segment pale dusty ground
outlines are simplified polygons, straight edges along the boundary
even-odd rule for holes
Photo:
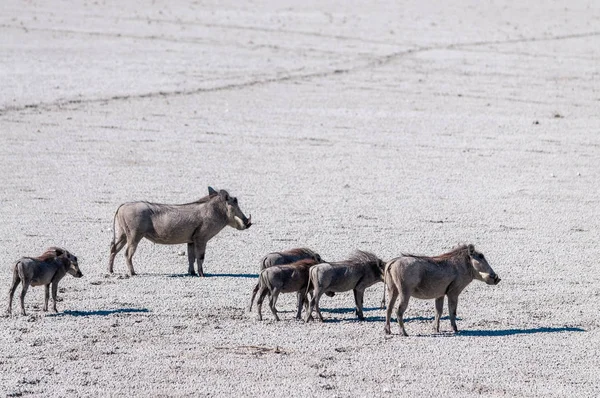
[[[27,296],[28,316],[0,317],[0,389],[8,396],[432,396],[600,396],[598,233],[600,225],[600,10],[596,2],[468,2],[353,3],[325,2],[270,3],[94,2],[4,0],[0,6],[0,239],[2,304],[11,278],[10,264],[23,255],[36,255],[49,245],[61,245],[79,255],[85,278],[62,280],[58,316],[40,312],[44,289],[34,287]],[[376,285],[366,293],[367,322],[355,321],[351,292],[322,300],[328,323],[305,324],[293,320],[294,295],[282,295],[279,304],[283,320],[276,324],[267,310],[263,323],[244,311],[263,253],[306,244],[330,260],[342,259],[355,248],[369,250],[388,260],[404,251],[436,255],[461,242],[473,242],[504,280],[494,288],[475,281],[462,295],[459,305],[459,335],[452,335],[446,318],[440,335],[432,335],[433,302],[412,300],[407,313],[409,338],[383,336],[383,311],[377,308],[383,286]],[[117,258],[117,277],[105,274],[113,213],[121,202],[139,199],[175,203],[188,202],[206,194],[207,186],[230,189],[256,223],[249,231],[225,230],[209,243],[205,266],[210,278],[188,278],[183,246],[156,246],[143,241],[134,260],[141,275],[127,280],[123,256]]]

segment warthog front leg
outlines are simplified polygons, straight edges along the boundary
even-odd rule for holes
[[[201,277],[205,277],[203,270],[203,264],[205,256],[206,244],[208,244],[204,241],[195,241],[194,244],[194,249],[196,257],[198,271],[198,275]]]
[[[450,320],[453,331],[456,333],[458,332],[456,321],[456,317],[458,300],[458,296],[448,296],[448,304]]]
[[[192,242],[187,244],[188,264],[188,274],[192,276],[193,276],[197,275],[194,269],[194,264],[196,260],[196,257],[194,247],[194,243]]]
[[[53,283],[52,281],[52,294],[53,306],[53,310],[56,314],[58,312],[57,309],[57,295],[58,285],[58,281],[54,281]]]
[[[443,312],[444,296],[443,296],[436,299],[435,300],[435,318],[434,322],[433,327],[435,333],[439,333],[439,325],[441,316]]]
[[[44,312],[48,311],[48,304],[50,293],[50,284],[48,284],[43,287],[45,288],[44,301],[43,310]]]
[[[364,291],[359,290],[355,288],[353,291],[355,300],[356,310],[356,314],[361,321],[364,320],[363,309],[363,303]]]
[[[26,315],[24,303],[24,299],[27,292],[28,288],[30,284],[30,281],[23,280],[22,285],[22,290],[20,296],[21,313],[22,315]]]

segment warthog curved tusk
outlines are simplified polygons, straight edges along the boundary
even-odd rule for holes
[[[234,216],[234,220],[235,220],[237,224],[240,228],[244,228],[245,226],[244,221],[243,223],[242,219],[237,216]]]

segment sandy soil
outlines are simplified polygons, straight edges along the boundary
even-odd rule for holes
[[[7,1],[0,12],[0,224],[1,284],[7,291],[13,262],[23,255],[36,255],[49,245],[65,246],[79,256],[84,278],[62,280],[58,315],[42,313],[43,288],[30,289],[26,301],[29,314],[0,317],[0,388],[5,396],[399,396],[600,396],[599,322],[600,138],[600,10],[595,2],[493,2],[444,5],[427,1],[340,5],[335,2],[198,3],[166,2]],[[307,244],[329,260],[342,259],[358,247],[388,260],[404,252],[436,255],[462,242],[475,243],[504,281],[494,288],[475,281],[459,298],[459,335],[451,335],[448,318],[442,321],[443,334],[432,334],[433,301],[412,300],[407,313],[408,338],[383,336],[384,312],[377,308],[384,285],[378,284],[365,292],[366,322],[355,320],[351,292],[322,300],[328,322],[307,324],[293,320],[294,295],[280,296],[281,323],[265,310],[263,323],[244,311],[263,253]],[[183,246],[160,246],[142,242],[134,259],[139,276],[126,279],[124,257],[118,256],[115,277],[105,274],[114,211],[121,202],[140,199],[174,203],[188,202],[206,194],[208,184],[231,191],[256,224],[247,231],[224,230],[209,243],[205,265],[209,278],[188,278]]]

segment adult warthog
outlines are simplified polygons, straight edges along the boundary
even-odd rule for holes
[[[387,304],[386,321],[384,330],[386,334],[390,334],[390,318],[396,299],[400,294],[400,301],[397,311],[397,319],[401,334],[407,336],[403,321],[403,316],[411,296],[421,299],[435,299],[435,309],[434,332],[439,332],[439,322],[443,310],[444,296],[448,296],[448,307],[452,329],[457,333],[456,312],[459,294],[474,278],[490,285],[495,285],[499,283],[500,279],[490,266],[482,253],[476,251],[473,244],[459,246],[450,252],[434,257],[404,255],[388,262],[385,269],[385,284],[390,298]]]
[[[286,293],[297,292],[297,312],[296,319],[301,319],[301,313],[303,304],[308,308],[308,303],[306,298],[309,273],[309,269],[317,263],[314,259],[310,258],[300,260],[291,264],[277,265],[266,268],[261,271],[259,278],[259,292],[257,302],[258,319],[262,321],[262,304],[266,295],[270,294],[269,306],[276,320],[280,320],[277,314],[276,306],[277,298],[280,293]]]
[[[114,257],[127,244],[125,255],[130,275],[135,275],[132,259],[140,239],[145,238],[157,244],[187,244],[188,260],[189,264],[188,271],[189,275],[196,275],[193,262],[197,261],[198,275],[204,276],[203,267],[206,245],[209,240],[228,225],[239,230],[244,230],[251,226],[250,217],[246,217],[239,207],[237,198],[230,196],[226,190],[217,191],[209,187],[209,195],[202,198],[195,202],[176,205],[151,203],[143,201],[124,203],[117,210],[114,217],[113,226],[114,234],[111,244],[108,271],[113,274]]]
[[[20,297],[21,315],[26,315],[24,304],[24,299],[29,286],[37,286],[44,285],[45,289],[45,294],[43,311],[47,311],[50,292],[50,283],[52,287],[53,311],[57,312],[56,306],[58,285],[59,281],[68,273],[79,279],[83,276],[78,266],[77,257],[64,249],[56,247],[49,247],[40,257],[23,257],[16,262],[13,268],[13,280],[9,292],[9,296],[7,312],[10,314],[12,310],[12,302],[14,293],[19,283],[22,283],[22,289]]]
[[[321,263],[322,260],[319,254],[307,248],[296,248],[285,251],[269,253],[261,259],[259,273],[267,268],[278,265],[290,264],[305,259],[312,259],[316,263]],[[250,302],[247,310],[250,312],[257,293],[259,289],[259,283],[257,283],[253,289]]]
[[[314,308],[320,321],[323,321],[319,305],[319,300],[323,293],[328,292],[341,292],[353,290],[356,307],[356,314],[360,320],[364,320],[363,311],[363,302],[364,290],[375,283],[383,281],[383,272],[385,263],[372,253],[361,251],[356,251],[348,260],[330,263],[323,263],[313,266],[309,272],[309,282],[306,293],[312,289],[314,294],[307,312],[306,319],[307,322],[313,319],[312,314]]]

